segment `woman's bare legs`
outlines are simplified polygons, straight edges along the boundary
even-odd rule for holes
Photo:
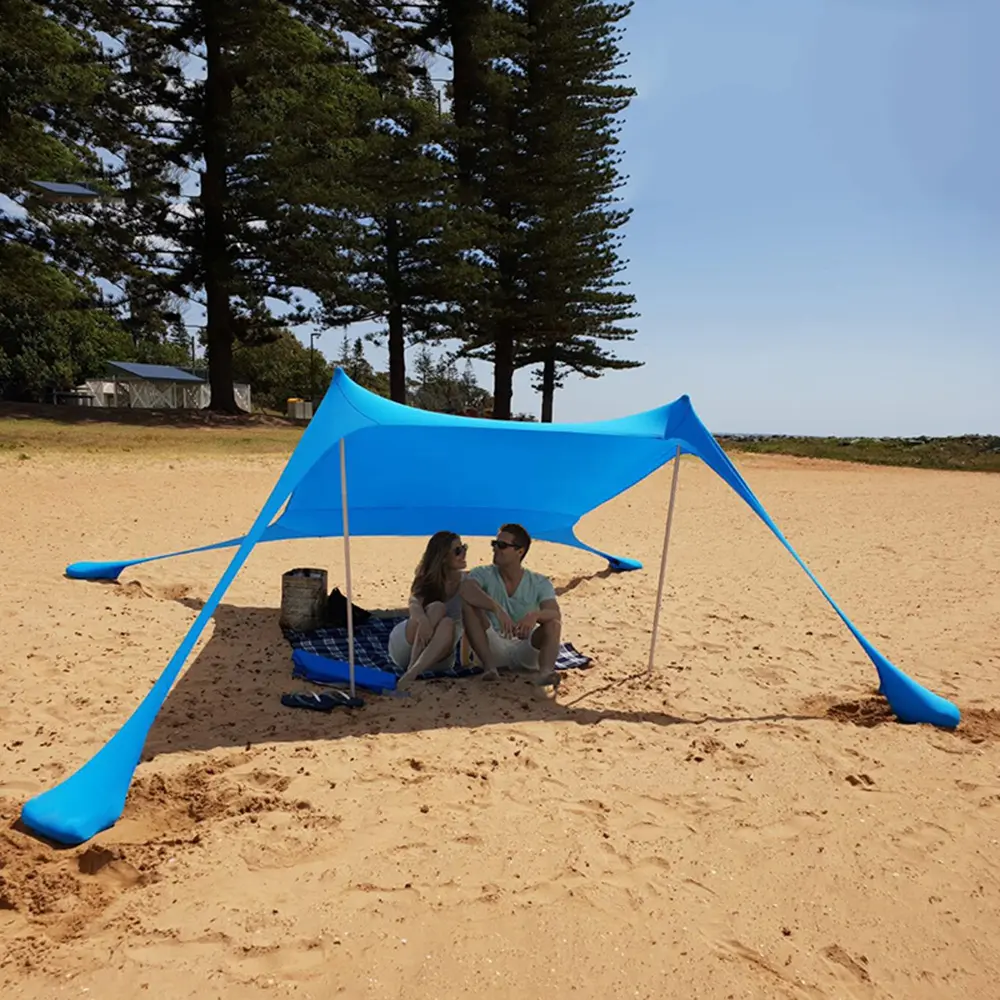
[[[412,616],[407,622],[405,629],[405,637],[411,648],[410,656],[407,671],[420,656],[427,643],[417,637],[418,623]],[[446,613],[445,605],[440,602],[431,602],[424,610],[433,635],[433,632]]]
[[[407,687],[419,674],[447,658],[449,651],[454,651],[455,639],[455,625],[452,619],[442,614],[437,619],[432,636],[418,655],[412,656],[407,670],[397,682],[397,690]]]

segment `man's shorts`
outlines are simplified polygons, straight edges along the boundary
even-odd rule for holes
[[[487,640],[493,657],[498,667],[525,670],[539,670],[539,650],[534,647],[530,639],[512,638],[505,638],[491,627],[486,630]]]

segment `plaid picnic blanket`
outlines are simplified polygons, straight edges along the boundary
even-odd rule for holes
[[[398,617],[386,618],[372,617],[355,629],[354,639],[355,663],[362,666],[390,672],[398,676],[404,673],[392,661],[388,653],[388,642],[391,631],[404,618]],[[285,636],[293,648],[338,660],[349,659],[347,628],[324,628],[308,632],[285,631]],[[590,667],[591,658],[580,653],[570,643],[562,643],[555,667],[561,670]],[[482,672],[481,667],[466,667],[461,664],[458,646],[452,668],[422,674],[420,678],[437,677],[468,677]]]

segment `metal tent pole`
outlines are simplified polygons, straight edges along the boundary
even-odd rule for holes
[[[349,688],[351,698],[355,697],[355,659],[353,613],[353,597],[350,552],[350,538],[348,512],[348,498],[346,472],[345,442],[342,436],[339,443],[341,488],[345,571],[347,610],[347,618],[349,653]]]
[[[676,496],[680,466],[681,446],[677,444],[669,501],[661,560],[658,588],[653,620],[649,658],[647,668],[647,675],[652,672],[666,572],[668,553]]]

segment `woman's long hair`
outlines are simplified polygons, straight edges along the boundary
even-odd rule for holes
[[[445,585],[449,570],[449,565],[453,547],[459,537],[456,533],[449,531],[439,531],[432,536],[428,542],[423,555],[417,567],[411,592],[415,596],[425,605],[437,601],[445,601],[446,597]]]

